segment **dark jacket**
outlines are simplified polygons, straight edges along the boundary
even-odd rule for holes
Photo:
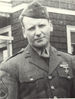
[[[10,58],[3,63],[1,64],[0,69],[0,77],[1,75],[0,84],[0,93],[1,97],[8,97],[8,99],[38,99],[45,98],[45,99],[50,97],[51,98],[55,97],[62,98],[70,98],[75,97],[75,82],[74,84],[75,75],[74,77],[75,72],[75,68],[72,62],[72,56],[70,55],[56,50],[55,48],[51,47],[50,53],[49,63],[49,67],[45,60],[41,57],[29,46],[27,48],[22,51],[18,53],[14,56]]]

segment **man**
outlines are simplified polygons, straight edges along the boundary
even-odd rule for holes
[[[0,84],[0,96],[3,98],[0,98],[1,99],[5,99],[7,96],[7,99],[39,99],[43,98],[47,99],[52,98],[70,98],[75,97],[75,93],[74,76],[75,67],[73,65],[71,59],[72,61],[72,56],[71,56],[68,54],[61,52],[57,51],[54,47],[51,46],[50,41],[50,33],[52,30],[52,25],[49,19],[49,15],[46,9],[40,4],[36,2],[33,2],[28,6],[26,10],[24,9],[20,16],[20,20],[22,25],[23,33],[24,37],[28,39],[28,46],[23,50],[18,53],[14,56],[10,58],[0,65],[0,77],[1,75]]]

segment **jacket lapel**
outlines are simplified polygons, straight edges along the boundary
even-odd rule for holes
[[[49,68],[49,74],[53,74],[52,73],[61,62],[62,61],[61,57],[58,56],[58,51],[52,47],[51,46],[50,52],[51,54],[50,55]]]
[[[25,52],[25,59],[27,57],[28,58],[29,56],[29,63],[36,66],[38,68],[48,73],[48,71],[50,75],[51,74],[61,62],[62,60],[62,58],[58,56],[58,52],[55,48],[51,47],[50,51],[50,55],[49,66],[47,64],[34,50],[29,46],[31,45],[28,45],[24,52]]]
[[[46,72],[48,72],[48,65],[46,63],[35,51],[28,45],[26,49],[25,50],[25,57],[31,57],[29,59],[29,63],[36,66],[38,68]]]

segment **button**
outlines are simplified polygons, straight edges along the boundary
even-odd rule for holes
[[[58,99],[57,96],[53,96],[55,97],[52,99]]]
[[[55,88],[52,84],[51,89],[55,89]]]
[[[48,76],[49,79],[52,79],[52,76]]]
[[[31,77],[30,80],[31,81],[35,80]]]
[[[48,76],[49,79],[52,79],[52,76]]]
[[[71,76],[67,76],[68,79],[71,79]]]

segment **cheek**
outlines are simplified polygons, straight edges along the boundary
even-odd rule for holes
[[[29,33],[27,34],[27,38],[29,41],[33,41],[34,39],[34,35],[33,35]]]
[[[44,33],[48,36],[50,35],[50,28],[48,27],[44,29],[43,28]]]
[[[49,26],[45,26],[42,30],[42,31],[47,32],[49,32],[50,31],[50,27]]]

